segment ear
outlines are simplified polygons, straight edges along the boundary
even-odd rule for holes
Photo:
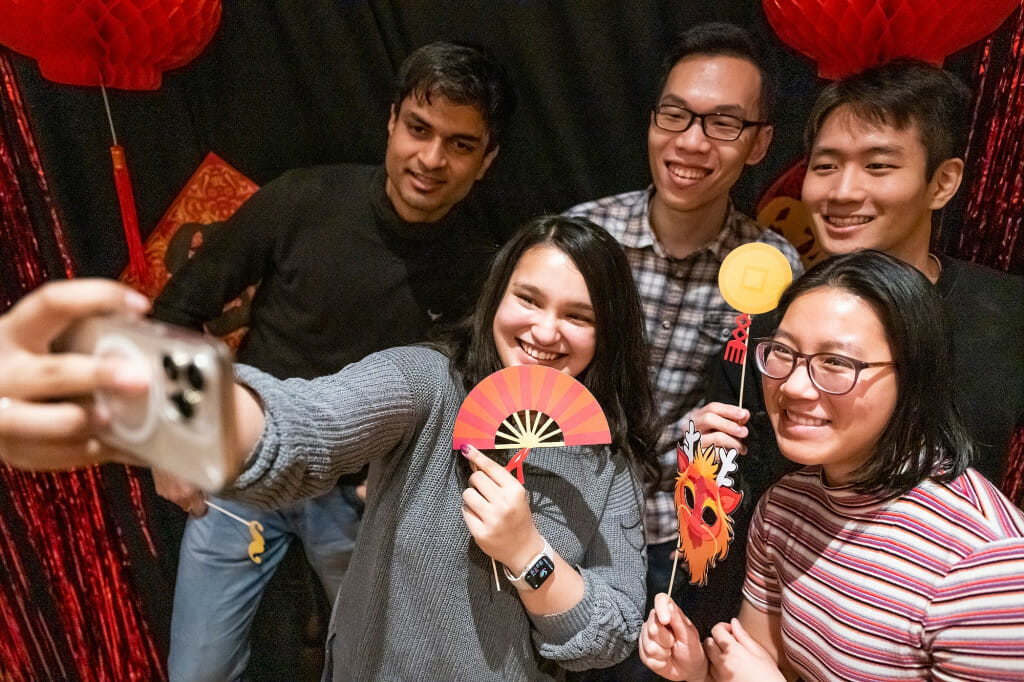
[[[742,492],[735,491],[730,488],[721,488],[719,491],[722,509],[726,514],[731,514],[738,506],[743,496]]]
[[[677,462],[679,471],[683,472],[687,470],[690,465],[690,461],[686,454],[681,446],[677,444]]]
[[[931,195],[930,210],[941,210],[952,198],[956,193],[963,179],[964,163],[961,158],[949,158],[942,162],[935,171],[929,184],[929,191]]]
[[[398,112],[395,108],[393,103],[390,108],[390,114],[389,119],[387,125],[388,137],[392,136],[397,120],[397,116]]]
[[[747,165],[754,165],[762,161],[766,154],[773,136],[774,129],[773,125],[758,126],[753,144],[745,162]]]
[[[488,152],[487,152],[482,161],[481,167],[476,177],[477,182],[483,177],[493,162],[497,155],[500,147],[496,146]]]

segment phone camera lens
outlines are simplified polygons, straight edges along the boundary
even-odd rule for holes
[[[185,392],[175,392],[170,397],[170,399],[181,416],[186,420],[190,420],[194,415],[194,409],[195,403],[187,396]]]
[[[178,369],[177,365],[171,356],[165,353],[162,358],[162,364],[167,378],[172,381],[176,381],[178,377]]]
[[[196,364],[190,363],[186,370],[186,374],[188,382],[195,390],[200,391],[204,388],[205,383],[203,373]]]

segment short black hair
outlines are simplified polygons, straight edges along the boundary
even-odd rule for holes
[[[816,289],[833,288],[847,291],[861,298],[871,306],[882,323],[896,368],[898,387],[897,405],[878,439],[872,457],[854,472],[853,487],[860,492],[888,497],[903,494],[927,479],[950,481],[965,470],[973,455],[973,445],[954,402],[955,382],[950,334],[942,302],[933,284],[917,269],[898,259],[878,251],[862,250],[828,259],[814,266],[786,290],[778,303],[782,317],[795,299]]]
[[[498,145],[510,123],[518,98],[512,81],[505,67],[484,47],[467,43],[438,41],[422,46],[411,53],[400,66],[397,78],[398,82],[392,105],[396,115],[405,100],[411,96],[429,102],[432,96],[441,96],[456,104],[476,106],[480,111],[489,132],[488,151]]]
[[[966,85],[954,74],[921,61],[909,59],[898,59],[863,71],[827,85],[816,100],[805,127],[805,147],[810,153],[827,118],[839,108],[845,108],[855,117],[871,124],[888,125],[900,130],[916,125],[919,137],[927,152],[926,177],[929,181],[940,164],[947,159],[962,157],[965,149],[968,131],[967,108],[970,93]]]
[[[774,107],[774,83],[763,54],[750,32],[743,28],[734,24],[723,22],[708,22],[696,25],[682,33],[667,53],[663,61],[657,91],[659,97],[664,89],[671,71],[681,60],[695,55],[710,56],[725,56],[743,59],[752,63],[760,73],[761,85],[759,112],[760,119],[770,121]]]

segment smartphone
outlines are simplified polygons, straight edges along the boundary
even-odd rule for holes
[[[111,417],[97,437],[106,444],[133,454],[149,465],[175,475],[210,493],[219,490],[237,474],[230,451],[236,441],[233,400],[234,380],[232,357],[226,345],[219,340],[193,331],[156,321],[114,314],[91,317],[77,322],[55,341],[52,348],[55,352],[73,352],[120,358],[143,366],[151,378],[148,393],[128,399],[112,391],[98,390],[93,397],[98,408],[107,412]]]

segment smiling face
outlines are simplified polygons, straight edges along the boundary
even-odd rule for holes
[[[787,379],[779,380],[762,377],[766,406],[782,453],[789,459],[803,465],[822,465],[829,485],[841,485],[850,481],[851,473],[870,457],[896,406],[898,395],[897,373],[894,366],[864,368],[851,392],[841,395],[831,395],[818,390],[809,379],[806,363],[801,361]],[[872,306],[856,295],[843,289],[823,287],[811,290],[795,299],[786,311],[774,338],[803,353],[832,352],[867,362],[891,362],[892,356],[882,323]]]
[[[867,248],[882,251],[922,269],[930,244],[932,212],[943,207],[949,199],[943,183],[945,164],[930,179],[926,176],[927,151],[914,124],[901,130],[886,124],[872,124],[856,116],[846,107],[840,107],[826,118],[813,144],[803,185],[802,198],[810,213],[817,243],[831,256]]]
[[[576,377],[589,365],[594,356],[596,332],[595,319],[586,282],[570,258],[559,249],[548,245],[540,245],[527,250],[521,257],[512,274],[494,317],[493,334],[498,353],[504,367],[535,364],[548,366]]]
[[[477,106],[455,104],[443,96],[433,95],[429,101],[412,96],[405,99],[397,112],[393,110],[388,125],[388,140],[385,155],[386,182],[385,191],[399,216],[410,223],[433,222],[441,219],[468,194],[474,183],[483,177],[498,151],[496,147],[487,151],[489,133],[481,112]]]
[[[652,114],[648,134],[649,165],[656,190],[652,204],[652,213],[665,216],[671,225],[671,213],[724,210],[731,189],[739,178],[745,165],[758,163],[764,156],[771,138],[771,126],[746,128],[734,142],[708,139],[697,120],[685,132],[670,132],[656,126]],[[698,114],[719,113],[732,115],[745,120],[758,120],[760,116],[761,77],[757,67],[749,60],[728,56],[693,55],[680,60],[670,71],[657,104],[682,106]]]

